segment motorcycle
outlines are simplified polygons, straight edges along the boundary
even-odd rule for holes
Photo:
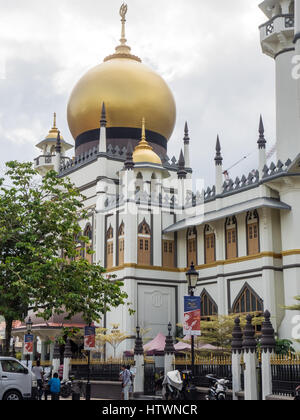
[[[211,375],[206,375],[206,379],[207,377],[212,383],[212,385],[209,390],[208,395],[206,395],[206,400],[226,400],[226,395],[228,388],[229,380],[223,378],[218,380],[215,376]]]
[[[168,372],[164,379],[163,383],[162,394],[163,399],[168,400],[182,400],[182,394],[181,392],[183,388],[183,381],[181,377],[180,372],[177,370],[173,371]]]
[[[69,398],[72,394],[72,385],[73,381],[70,379],[61,382],[61,389],[60,394],[62,398]]]

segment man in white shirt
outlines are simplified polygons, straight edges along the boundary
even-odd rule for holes
[[[40,401],[42,399],[43,389],[43,369],[40,365],[40,361],[38,360],[37,360],[36,364],[37,365],[32,367],[32,371],[36,377],[37,381],[38,389],[38,397]]]

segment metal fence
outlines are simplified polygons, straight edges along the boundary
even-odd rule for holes
[[[196,386],[203,387],[209,387],[211,384],[210,380],[205,375],[212,374],[219,378],[226,378],[230,380],[229,389],[232,389],[232,366],[231,357],[227,356],[221,357],[210,356],[212,357],[197,357],[197,355],[195,359],[194,370],[194,378],[193,382]],[[190,358],[175,358],[175,369],[180,371],[187,370],[191,370],[191,362]]]
[[[120,376],[121,368],[124,364],[127,365],[133,365],[134,361],[129,359],[123,360],[124,359],[110,360],[105,362],[100,360],[91,360],[89,367],[87,360],[77,360],[71,359],[70,375],[75,377],[75,379],[87,379],[88,375],[88,369],[90,372],[90,380],[107,381],[120,381]]]
[[[295,391],[296,387],[300,385],[300,356],[296,356],[291,354],[284,356],[276,355],[271,358],[272,382],[273,394],[276,395],[293,396]]]

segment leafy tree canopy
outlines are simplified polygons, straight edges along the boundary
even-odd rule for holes
[[[24,320],[30,310],[47,320],[55,313],[66,313],[68,318],[80,313],[86,322],[98,321],[102,314],[114,307],[124,304],[128,296],[121,288],[123,284],[104,275],[105,270],[98,264],[91,264],[79,255],[78,242],[85,246],[89,239],[81,235],[81,229],[78,221],[86,218],[87,214],[83,207],[84,198],[68,178],[59,178],[56,172],[50,170],[40,181],[31,163],[21,163],[14,161],[6,163],[5,178],[0,179],[0,313],[5,319],[7,325],[6,342],[10,339],[12,320]]]

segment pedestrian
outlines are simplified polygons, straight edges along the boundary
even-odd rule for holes
[[[37,381],[38,395],[38,399],[40,400],[42,399],[43,391],[43,369],[40,365],[40,360],[37,360],[36,362],[36,366],[33,366],[32,369],[33,374],[36,376]]]
[[[126,365],[123,365],[122,368],[122,384],[124,395],[124,400],[129,400],[129,392],[131,384],[131,375],[129,370],[128,370]]]
[[[121,390],[121,396],[120,400],[124,400],[124,396],[123,385],[122,377],[123,373],[122,366],[121,369],[119,376],[119,381],[120,379],[122,388]]]
[[[63,374],[64,366],[63,362],[61,362],[58,370],[58,376],[61,382],[63,379]]]
[[[53,375],[52,380],[51,378],[48,384],[50,387],[51,399],[54,400],[59,400],[61,384],[57,373],[56,371]]]
[[[129,391],[129,396],[132,400],[133,398],[133,394],[134,390],[133,388],[134,380],[136,373],[136,368],[133,366],[132,368],[129,364],[127,367],[127,370],[129,370],[130,374],[131,385]]]

